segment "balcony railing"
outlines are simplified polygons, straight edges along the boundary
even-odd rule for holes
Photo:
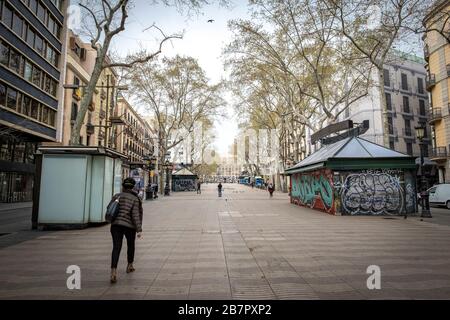
[[[433,87],[435,86],[436,82],[435,74],[429,74],[426,79],[426,84],[427,90],[429,90]]]
[[[440,108],[434,108],[430,109],[430,116],[429,123],[431,124],[442,119],[442,109]]]
[[[431,154],[431,158],[446,158],[448,156],[447,152],[447,148],[445,147],[435,147],[437,148],[432,148]]]

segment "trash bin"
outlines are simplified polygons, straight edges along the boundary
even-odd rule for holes
[[[153,200],[153,196],[154,192],[152,187],[150,186],[148,186],[146,190],[146,200]]]

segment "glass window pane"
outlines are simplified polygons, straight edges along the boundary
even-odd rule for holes
[[[13,14],[12,8],[8,5],[5,5],[3,9],[2,16],[2,20],[8,27],[12,28]]]
[[[43,39],[38,35],[36,35],[35,40],[35,48],[39,53],[40,54],[44,53],[43,52]]]
[[[41,70],[34,66],[33,69],[33,83],[39,87],[40,87],[41,83]]]
[[[30,97],[26,96],[23,97],[22,109],[22,113],[25,115],[30,116],[31,114],[31,103],[32,99]]]
[[[34,43],[35,35],[34,31],[30,28],[28,28],[27,33],[27,40],[26,40],[29,45],[34,48]]]
[[[24,77],[27,81],[31,82],[32,80],[32,66],[30,62],[28,61],[25,62],[24,71]]]
[[[17,73],[20,73],[21,55],[16,51],[12,49],[11,48],[10,57],[10,68]]]
[[[21,18],[16,14],[14,14],[13,19],[13,30],[15,33],[21,37],[22,37],[23,27],[23,22],[22,18]]]
[[[55,126],[55,118],[56,112],[52,110],[49,110],[49,125],[53,126],[54,128]]]
[[[39,109],[39,104],[36,100],[32,100],[31,107],[31,117],[35,119],[38,119]]]
[[[0,82],[0,105],[2,106],[6,106],[6,87],[2,84]]]
[[[37,11],[37,15],[39,19],[43,22],[45,22],[45,9],[39,2],[38,4]]]
[[[37,11],[37,0],[30,0],[29,5],[30,8],[33,13],[36,13]]]
[[[1,41],[0,44],[0,63],[7,66],[9,63],[9,46],[5,43]]]
[[[7,107],[11,109],[16,110],[17,102],[17,91],[11,88],[8,88],[7,91]]]
[[[49,124],[49,117],[48,110],[50,110],[46,107],[43,107],[42,110],[42,117],[41,121],[47,124]]]

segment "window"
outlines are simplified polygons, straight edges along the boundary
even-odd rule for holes
[[[15,72],[20,74],[21,56],[22,55],[15,50],[11,49],[10,56],[10,62],[9,67]]]
[[[405,96],[403,96],[403,110],[405,113],[409,113],[410,112],[409,105],[409,98]]]
[[[0,106],[6,106],[6,87],[2,84],[0,82]]]
[[[45,78],[44,83],[44,88],[43,88],[45,92],[50,93],[51,89],[51,83],[52,79],[47,75],[44,77],[42,78]]]
[[[32,71],[33,67],[31,63],[30,62],[26,60],[24,64],[24,73],[23,75],[26,80],[30,82],[32,82]]]
[[[53,127],[55,126],[55,124],[56,112],[53,110],[49,110],[49,122],[48,124]]]
[[[406,143],[407,150],[407,154],[410,155],[414,154],[413,153],[412,143]]]
[[[27,35],[26,42],[32,47],[34,48],[34,44],[35,34],[33,30],[29,27],[28,26]]]
[[[8,27],[12,28],[13,14],[12,8],[8,5],[5,5],[3,8],[2,16],[2,20]]]
[[[395,142],[392,140],[391,139],[389,143],[390,149],[395,150]]]
[[[75,121],[77,117],[78,111],[78,107],[77,103],[73,102],[72,104],[71,113],[71,121]]]
[[[33,82],[36,86],[41,87],[41,70],[34,66],[33,69]]]
[[[12,28],[15,33],[21,37],[22,37],[23,31],[23,26],[24,24],[23,19],[16,14],[14,12],[13,19],[13,24]]]
[[[49,111],[48,113],[49,109],[47,107],[43,107],[42,110],[42,122],[46,123],[47,125],[49,122]]]
[[[38,51],[38,53],[42,55],[43,51],[43,39],[38,35],[36,35],[35,38],[35,44],[34,48]]]
[[[37,8],[37,15],[40,21],[45,22],[45,15],[46,11],[44,7],[40,4],[42,3],[38,3]]]
[[[1,41],[0,42],[0,63],[4,65],[8,66],[9,62],[9,46],[5,43]]]
[[[57,93],[57,82],[55,80],[51,79],[50,86],[50,94],[56,97]]]
[[[394,134],[393,124],[393,120],[392,117],[389,117],[387,118],[388,122],[388,126],[389,134],[392,134],[390,135]]]
[[[387,93],[385,93],[386,101],[386,105],[388,110],[392,110],[392,107],[391,94]]]
[[[410,131],[411,129],[411,125],[410,120],[406,119],[404,120],[405,122],[405,127],[406,131]]]
[[[7,91],[7,104],[6,106],[11,109],[16,110],[17,108],[17,91],[11,88],[8,88]]]
[[[420,99],[419,100],[419,114],[423,116],[427,115],[426,114],[425,105],[425,101]]]
[[[418,80],[418,93],[420,94],[424,94],[424,90],[423,79],[421,78],[416,79]]]
[[[37,12],[37,1],[39,0],[30,0],[29,3],[29,7],[32,12],[35,13]]]
[[[37,120],[38,119],[39,111],[39,103],[35,100],[33,98],[31,105],[31,117]]]
[[[22,106],[22,110],[21,112],[25,115],[30,116],[31,114],[31,103],[32,99],[30,97],[26,96],[23,97]]]
[[[401,86],[403,90],[408,90],[408,86],[407,75],[403,73],[401,75]]]
[[[383,69],[384,85],[388,87],[390,87],[390,77],[389,70],[387,69]]]

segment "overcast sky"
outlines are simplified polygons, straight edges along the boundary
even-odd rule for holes
[[[169,7],[162,5],[152,5],[150,0],[135,0],[135,7],[130,13],[126,31],[118,35],[111,49],[124,56],[128,53],[135,51],[141,46],[145,46],[150,50],[156,48],[161,37],[154,29],[143,32],[143,30],[154,23],[167,34],[178,33],[184,31],[184,38],[180,40],[176,39],[164,46],[162,55],[171,56],[178,54],[191,56],[198,59],[199,63],[213,83],[227,77],[221,57],[223,48],[231,39],[231,33],[228,29],[227,22],[232,19],[241,18],[248,18],[247,0],[235,0],[230,8],[225,8],[214,5],[204,7],[201,14],[188,17],[178,12],[176,8]],[[230,104],[228,108],[229,118],[216,124],[216,148],[222,154],[228,152],[228,146],[233,142],[237,129],[236,119],[233,118],[233,112]],[[214,23],[207,23],[208,19],[214,19]],[[230,100],[231,96],[229,94],[226,100]],[[143,113],[143,109],[138,110]]]

